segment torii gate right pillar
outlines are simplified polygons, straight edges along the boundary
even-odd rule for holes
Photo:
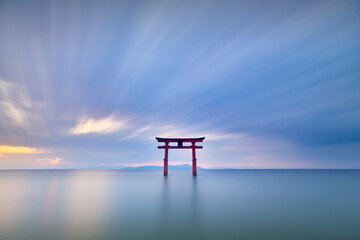
[[[168,151],[169,143],[167,142],[165,142],[165,151],[164,166],[164,176],[167,176],[168,174]]]
[[[195,142],[192,142],[192,166],[193,176],[196,176],[197,174],[196,158]]]

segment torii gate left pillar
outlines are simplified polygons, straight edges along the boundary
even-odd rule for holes
[[[158,149],[165,149],[164,166],[164,176],[168,176],[168,150],[171,149],[181,149],[179,148],[188,149],[192,149],[192,167],[193,175],[195,176],[197,175],[197,171],[196,160],[197,162],[196,155],[196,149],[200,149],[204,148],[201,146],[197,146],[195,142],[204,142],[202,141],[206,138],[205,137],[197,138],[162,138],[156,137],[157,142],[163,142],[166,144],[163,146],[158,146]],[[177,142],[178,146],[170,146],[169,143],[172,142]],[[189,142],[192,144],[189,146],[183,146],[183,142]]]

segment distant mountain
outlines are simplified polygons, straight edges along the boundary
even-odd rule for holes
[[[192,165],[188,164],[183,164],[179,165],[169,165],[169,169],[173,169],[186,170],[192,170]],[[199,166],[197,166],[197,169],[205,169]],[[161,168],[163,168],[162,166]]]
[[[183,164],[179,165],[168,165],[168,168],[171,170],[190,170],[192,169],[192,165],[186,164]],[[159,166],[153,165],[155,166],[148,166],[130,167],[124,167],[121,169],[144,169],[148,170],[153,169],[163,169],[163,166]],[[197,166],[197,169],[204,169],[201,167]]]

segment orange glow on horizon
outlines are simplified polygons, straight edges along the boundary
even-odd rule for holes
[[[16,146],[4,145],[0,145],[0,157],[4,155],[3,154],[23,153],[27,154],[42,153],[43,153],[43,151],[35,148],[32,148],[24,146]]]
[[[55,165],[61,163],[59,162],[65,159],[61,158],[57,157],[58,158],[47,158],[35,159],[38,161],[44,161],[44,164],[47,165]]]

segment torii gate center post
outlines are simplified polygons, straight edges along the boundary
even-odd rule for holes
[[[196,160],[196,149],[203,149],[203,146],[198,146],[197,147],[196,142],[204,142],[202,141],[206,138],[205,137],[195,138],[165,138],[155,137],[158,142],[163,142],[166,144],[163,146],[158,146],[158,149],[165,149],[164,166],[164,176],[168,176],[168,150],[171,149],[192,149],[192,165],[193,175],[195,176],[197,175]],[[171,142],[177,142],[177,146],[172,146],[168,144]],[[189,142],[192,144],[184,147],[183,143],[185,142]]]

